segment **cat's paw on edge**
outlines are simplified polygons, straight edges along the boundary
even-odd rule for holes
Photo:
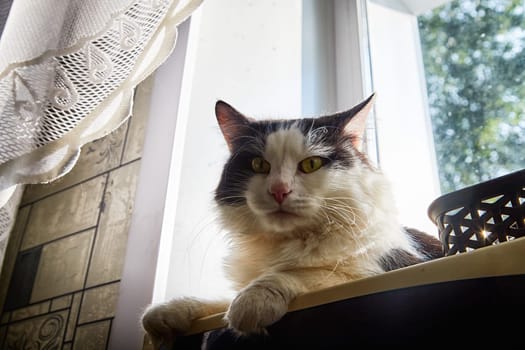
[[[270,288],[256,286],[246,289],[239,293],[230,306],[225,317],[229,327],[242,334],[262,334],[266,333],[265,327],[272,324],[280,319],[287,312],[288,306],[280,293]]]
[[[181,305],[163,304],[154,305],[147,308],[143,315],[141,320],[144,329],[148,334],[151,340],[154,349],[159,349],[162,344],[167,348],[171,348],[175,335],[183,333],[189,329],[191,325],[191,318],[187,317],[189,313],[184,310],[184,305],[182,302]]]

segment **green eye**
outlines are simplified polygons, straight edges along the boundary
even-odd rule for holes
[[[299,164],[299,168],[302,172],[307,173],[311,173],[321,168],[324,164],[323,165],[323,160],[321,157],[317,156],[313,156],[302,160]]]
[[[261,157],[256,157],[254,158],[253,158],[251,163],[252,169],[255,173],[266,174],[270,172],[271,167],[270,163],[263,158]]]

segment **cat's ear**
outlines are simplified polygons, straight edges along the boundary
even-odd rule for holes
[[[362,142],[364,135],[366,127],[367,121],[368,116],[373,106],[375,99],[375,94],[372,94],[371,96],[348,111],[342,113],[347,118],[343,118],[344,126],[343,128],[344,132],[353,136],[353,144],[357,149],[361,150]]]
[[[215,108],[215,112],[218,123],[222,133],[229,148],[232,152],[234,142],[243,132],[249,124],[250,120],[235,109],[227,103],[220,100],[216,102]]]

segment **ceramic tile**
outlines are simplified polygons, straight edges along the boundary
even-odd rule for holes
[[[65,339],[66,342],[72,341],[75,330],[75,329],[77,322],[78,314],[82,297],[82,292],[81,292],[74,294],[72,303],[71,308],[69,320],[67,325],[67,329]]]
[[[34,204],[31,212],[23,242],[23,249],[35,246],[93,226],[96,224],[106,179],[105,175],[78,185],[65,191],[46,198]]]
[[[78,323],[80,324],[114,316],[119,290],[119,283],[115,283],[91,289],[85,291],[80,312]]]
[[[103,321],[101,322],[93,323],[77,327],[76,334],[73,346],[73,350],[84,350],[101,349],[105,349],[110,327],[110,321]]]
[[[70,307],[72,300],[72,294],[57,298],[56,298],[51,301],[51,311],[54,311]]]
[[[4,304],[6,300],[9,285],[8,281],[10,281],[12,272],[15,266],[19,247],[22,239],[23,233],[28,217],[31,206],[27,206],[20,209],[17,214],[13,228],[11,231],[8,244],[2,265],[2,269],[0,279],[1,283],[0,284],[0,311],[4,309]]]
[[[1,318],[0,320],[0,324],[3,324],[9,322],[10,317],[11,313],[10,312],[7,312],[3,313]]]
[[[35,316],[41,315],[49,312],[50,302],[46,300],[46,302],[36,304],[19,309],[12,311],[11,321],[16,321]]]
[[[114,281],[121,278],[129,227],[135,195],[136,183],[141,162],[137,161],[117,169],[111,172],[108,181],[108,185],[104,197],[105,206],[100,218],[94,250],[87,282],[87,287]]]
[[[5,303],[4,310],[11,310],[21,308],[26,306],[30,303],[31,291],[33,287],[41,257],[42,247],[37,247],[22,252],[18,255],[13,272],[13,278],[11,278]]]
[[[124,139],[127,128],[127,123],[123,123],[119,128],[105,137],[87,144],[82,147],[78,161],[70,172],[64,176],[54,181],[47,184],[28,185],[23,195],[22,204],[32,202],[53,193],[79,183],[116,167],[120,164],[120,160],[124,143]]]
[[[122,162],[126,163],[141,157],[142,153],[146,126],[149,115],[151,98],[154,80],[154,74],[153,74],[136,87],[132,116],[130,119],[130,124],[123,156]]]
[[[8,325],[4,346],[5,349],[33,349],[36,345],[40,349],[60,349],[67,319],[67,310],[53,313],[38,317],[29,319]]]
[[[31,298],[32,303],[45,299],[73,292],[83,288],[94,231],[95,230],[89,230],[51,243],[44,246],[42,250],[42,254],[35,281]]]

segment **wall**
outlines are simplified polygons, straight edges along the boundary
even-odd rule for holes
[[[27,186],[22,201],[8,246],[0,281],[0,348],[12,348],[105,349],[111,328],[117,302],[137,178],[140,167],[144,131],[147,119],[153,77],[139,85],[136,95],[133,116],[113,133],[83,147],[79,161],[69,174],[51,183]]]

